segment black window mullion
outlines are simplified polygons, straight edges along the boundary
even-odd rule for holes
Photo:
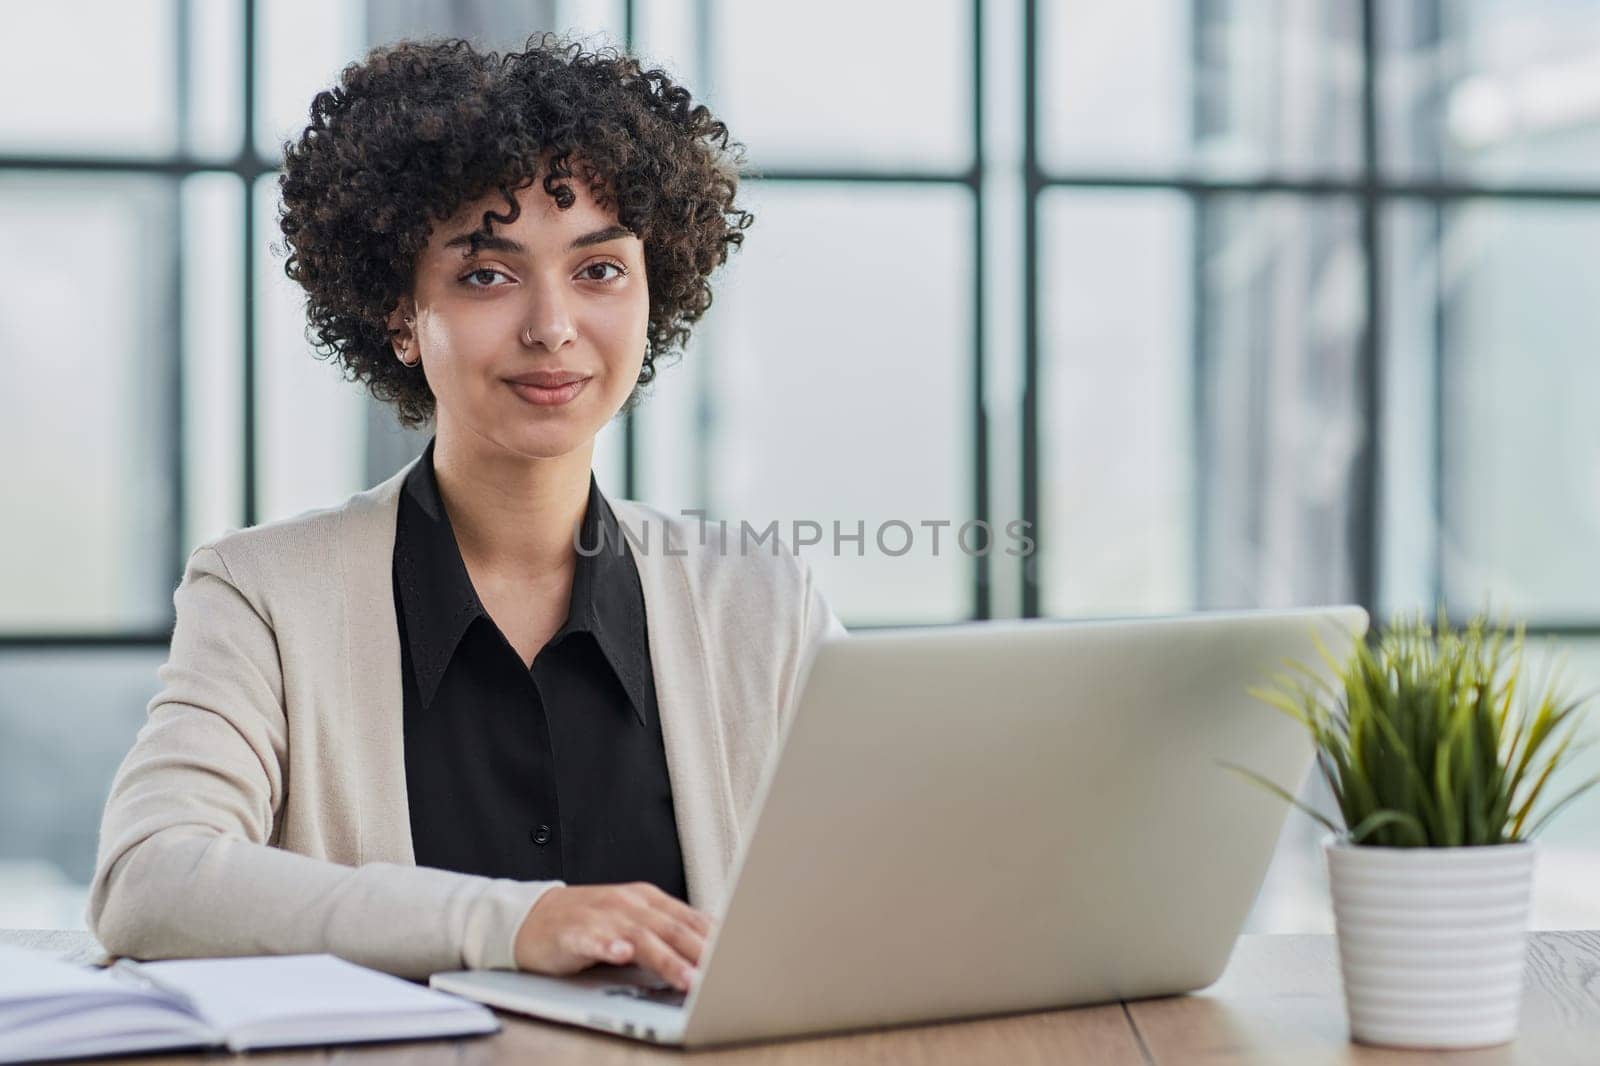
[[[1358,386],[1366,432],[1357,451],[1350,533],[1353,596],[1376,618],[1378,609],[1378,585],[1382,519],[1381,508],[1383,436],[1383,277],[1381,255],[1381,199],[1377,97],[1377,0],[1361,0],[1361,177],[1360,218],[1364,263],[1366,318],[1363,341],[1358,352]]]
[[[636,500],[638,491],[637,458],[638,454],[637,419],[632,411],[623,418],[623,498]],[[634,53],[637,31],[636,0],[624,0],[623,15],[623,31],[624,51],[630,55]]]
[[[168,304],[169,334],[173,348],[168,395],[173,427],[168,438],[171,486],[168,506],[171,522],[165,555],[169,561],[169,589],[179,583],[186,563],[187,517],[188,512],[186,462],[189,444],[185,403],[187,343],[184,330],[186,257],[183,244],[187,230],[184,194],[185,176],[175,176],[171,182],[172,217],[176,222],[172,244],[170,275],[172,290]],[[173,94],[179,152],[187,153],[189,143],[191,72],[190,30],[193,0],[176,0]]]
[[[243,522],[246,527],[257,524],[256,380],[257,376],[255,276],[255,190],[257,175],[252,166],[241,166],[244,197],[242,220],[242,331],[241,335],[242,463]],[[259,163],[256,145],[256,0],[242,0],[242,139],[239,160]]]
[[[1210,194],[1196,191],[1188,195],[1191,221],[1190,247],[1191,339],[1191,393],[1192,440],[1190,467],[1193,535],[1190,578],[1192,601],[1197,607],[1208,604],[1212,591],[1208,575],[1212,513],[1207,488],[1213,426],[1208,386],[1211,360],[1209,332],[1210,328],[1205,273],[1212,240],[1214,199]]]
[[[1023,218],[1023,389],[1021,421],[1021,509],[1024,526],[1034,543],[1034,551],[1023,559],[1020,615],[1024,618],[1038,617],[1040,608],[1039,583],[1039,559],[1044,550],[1044,536],[1038,525],[1039,498],[1038,423],[1039,298],[1038,253],[1039,198],[1044,186],[1038,162],[1037,125],[1038,21],[1037,0],[1023,0],[1023,169],[1024,175]]]
[[[1210,362],[1208,302],[1205,298],[1205,272],[1211,237],[1210,213],[1215,199],[1196,189],[1187,195],[1190,218],[1191,380],[1191,452],[1190,467],[1192,540],[1191,547],[1191,602],[1198,607],[1209,603],[1210,587],[1207,566],[1210,549],[1211,509],[1207,489],[1212,425],[1207,387]],[[1191,71],[1203,70],[1207,0],[1193,0],[1188,46]],[[1194,92],[1189,105],[1189,141],[1196,144],[1208,121],[1205,93]]]
[[[987,232],[985,202],[987,168],[984,139],[985,79],[983,9],[982,0],[971,0],[972,151],[972,172],[970,183],[973,204],[972,325],[972,506],[975,520],[987,529],[990,518],[988,423],[985,396],[984,342],[986,323],[985,265]],[[991,529],[983,550],[972,554],[972,618],[982,620],[991,617],[991,569],[989,555],[997,539]]]

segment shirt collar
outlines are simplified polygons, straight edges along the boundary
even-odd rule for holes
[[[431,439],[404,482],[397,519],[394,563],[413,668],[423,708],[429,707],[456,648],[475,618],[491,620],[471,583],[438,489],[433,463],[435,439]],[[590,633],[625,690],[640,725],[647,725],[646,707],[653,704],[643,594],[636,567],[620,525],[591,472],[588,498],[579,536],[576,565],[567,619],[550,641],[574,632]]]

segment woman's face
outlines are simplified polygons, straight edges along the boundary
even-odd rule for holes
[[[529,458],[554,458],[588,444],[621,407],[637,383],[647,343],[648,297],[643,242],[618,224],[614,208],[601,209],[577,177],[567,180],[577,200],[562,211],[536,181],[516,193],[521,212],[513,223],[497,223],[473,255],[467,235],[480,228],[485,210],[506,215],[508,206],[499,192],[486,196],[434,228],[416,264],[413,294],[390,318],[398,352],[407,362],[418,358],[436,402],[438,427],[473,435],[486,443]]]

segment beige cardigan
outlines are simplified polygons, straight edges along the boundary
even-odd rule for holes
[[[194,550],[175,594],[176,628],[147,721],[115,776],[105,809],[86,920],[108,951],[138,958],[324,952],[407,977],[460,968],[513,968],[514,934],[534,901],[555,882],[519,882],[418,867],[412,851],[403,753],[401,654],[390,579],[398,495],[412,465],[337,506],[230,533]],[[824,637],[845,634],[802,558],[770,540],[740,552],[736,534],[722,551],[715,527],[621,499],[610,501],[620,522],[634,535],[666,755],[691,905],[710,910],[718,906],[767,758],[773,753],[809,657]]]

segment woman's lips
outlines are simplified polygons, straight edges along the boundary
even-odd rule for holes
[[[543,406],[561,405],[570,401],[582,391],[590,379],[584,378],[567,384],[553,387],[548,387],[512,382],[506,382],[517,395],[527,402]]]

